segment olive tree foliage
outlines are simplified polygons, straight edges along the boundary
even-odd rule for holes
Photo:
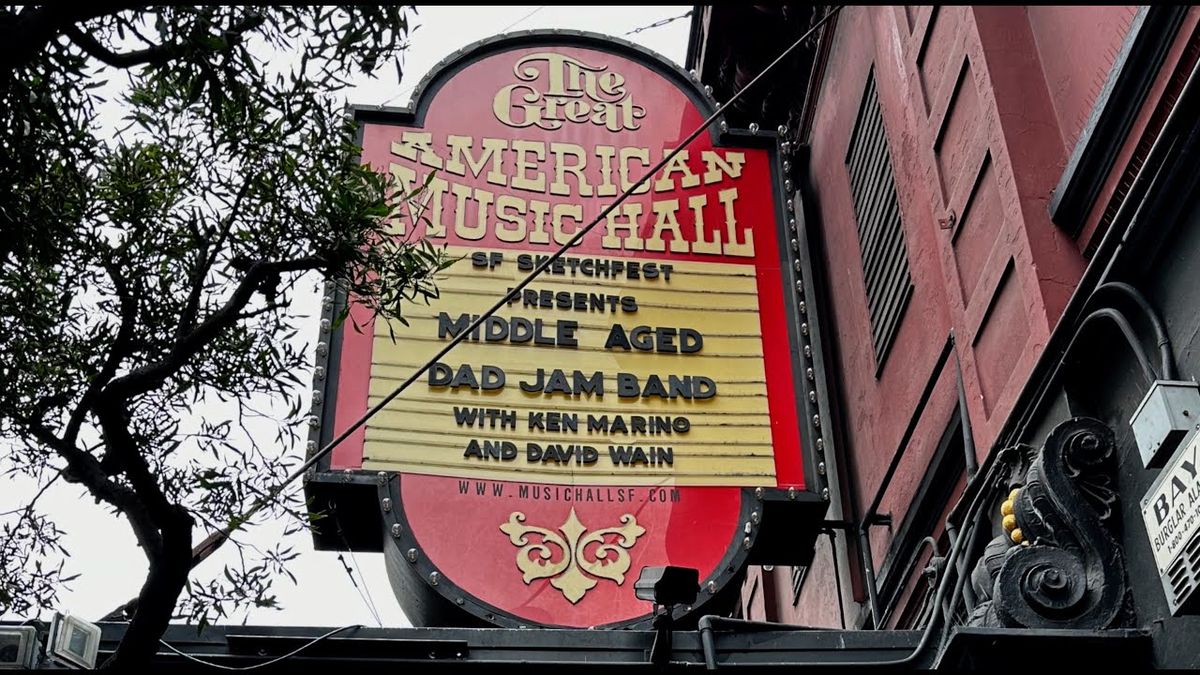
[[[74,483],[129,523],[148,562],[148,575],[129,613],[130,626],[110,663],[125,664],[147,660],[172,616],[205,623],[251,605],[274,605],[270,582],[286,573],[291,550],[246,546],[225,569],[203,570],[189,582],[193,545],[208,532],[228,527],[283,479],[299,460],[285,458],[303,433],[309,391],[306,323],[292,308],[293,297],[321,279],[340,286],[384,319],[399,319],[404,302],[435,295],[435,274],[449,264],[442,248],[389,236],[389,221],[418,197],[394,192],[388,178],[359,163],[354,130],[337,95],[356,76],[400,61],[412,10],[401,7],[125,7],[71,3],[0,8],[0,449],[0,478]],[[36,501],[0,516],[0,613],[36,613],[54,605],[67,568],[87,571],[86,556],[64,569],[61,530]],[[114,134],[98,123],[100,86],[115,77],[121,81],[121,128]],[[260,518],[294,517],[298,528],[309,518],[295,489],[261,510]],[[279,411],[268,434],[254,419],[263,405]]]

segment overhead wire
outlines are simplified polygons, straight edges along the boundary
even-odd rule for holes
[[[509,30],[535,15],[540,11],[546,8],[546,6],[538,6],[533,10],[499,30],[495,33],[501,34]],[[395,100],[412,92],[417,85],[413,85],[402,90],[395,95],[379,104],[378,107],[383,107]]]
[[[636,28],[623,34],[625,35],[632,35],[647,30],[663,26],[680,19],[686,18],[692,15],[692,10],[688,10],[688,11],[680,15],[667,18],[656,21],[648,25]]]
[[[339,633],[352,629],[363,628],[358,624],[353,624],[332,630],[287,653],[268,661],[247,666],[229,666],[208,661],[186,653],[160,638],[159,642],[174,653],[196,663],[212,668],[229,671],[247,671],[267,667],[293,657],[321,642]]]
[[[339,552],[338,559],[342,564],[358,594],[363,601],[378,626],[382,627],[382,620],[369,589],[353,550],[344,532],[341,521],[340,514],[337,510],[335,501],[333,515],[339,536],[345,548],[349,552],[353,568],[347,563],[343,554]],[[355,572],[357,572],[358,582],[355,579]],[[362,582],[360,587],[358,580]]]

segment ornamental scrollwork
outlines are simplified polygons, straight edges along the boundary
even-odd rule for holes
[[[974,609],[969,624],[1001,627],[1101,629],[1123,624],[1127,621],[1126,579],[1122,550],[1108,528],[1114,515],[1117,496],[1112,484],[1116,458],[1113,432],[1103,422],[1088,418],[1073,418],[1058,425],[1051,433],[1018,487],[1012,490],[999,509],[1005,534],[991,541],[972,572],[973,587],[984,602]]]
[[[513,545],[519,547],[516,557],[516,564],[525,583],[529,584],[538,579],[550,578],[550,585],[559,590],[569,602],[576,605],[602,578],[622,585],[631,564],[629,551],[646,531],[630,513],[620,516],[621,526],[597,529],[589,533],[572,508],[565,522],[554,531],[541,527],[526,524],[526,515],[521,512],[512,512],[507,521],[498,528],[505,533]]]

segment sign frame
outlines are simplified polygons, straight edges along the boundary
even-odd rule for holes
[[[775,200],[775,228],[782,280],[789,358],[792,368],[804,488],[742,487],[737,529],[713,575],[701,579],[701,592],[694,606],[676,608],[676,619],[686,623],[705,613],[724,613],[737,597],[747,564],[808,564],[829,503],[824,456],[833,453],[831,434],[821,431],[829,426],[825,349],[821,342],[814,274],[804,215],[805,205],[793,187],[786,143],[775,130],[731,129],[722,118],[707,129],[714,148],[758,148],[766,150]],[[511,615],[463,591],[422,553],[402,508],[398,473],[331,468],[331,456],[326,454],[306,476],[305,487],[311,510],[329,515],[313,524],[313,537],[316,550],[383,551],[397,596],[414,625],[473,625],[519,627],[544,625]],[[348,111],[359,124],[358,143],[362,143],[363,123],[420,128],[439,89],[464,69],[483,58],[526,47],[580,47],[614,53],[648,68],[682,91],[705,119],[719,107],[696,77],[656,53],[625,40],[583,31],[533,30],[495,36],[461,48],[433,67],[412,92],[413,107],[350,106]],[[346,294],[327,284],[323,294],[306,457],[310,457],[342,430],[334,427],[343,328],[335,331],[331,324],[347,304]],[[648,628],[653,619],[648,603],[644,615],[595,628]]]

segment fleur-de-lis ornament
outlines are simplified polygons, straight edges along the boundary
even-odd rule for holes
[[[632,562],[628,551],[645,532],[632,514],[621,515],[621,526],[598,529],[589,533],[572,508],[565,522],[557,528],[557,532],[544,528],[525,524],[526,516],[521,512],[513,512],[500,528],[519,549],[515,561],[526,585],[540,578],[550,578],[550,584],[561,592],[570,603],[576,604],[598,583],[598,579],[606,579],[622,585]],[[606,540],[606,535],[617,535],[613,541]]]

